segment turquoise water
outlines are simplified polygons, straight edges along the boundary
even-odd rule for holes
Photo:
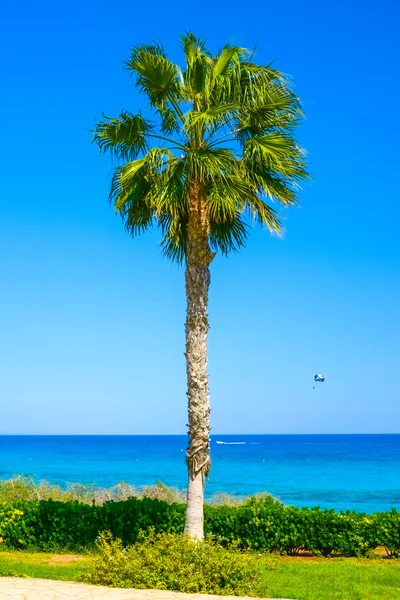
[[[246,495],[267,491],[286,503],[298,506],[318,506],[340,510],[349,509],[368,512],[389,510],[392,506],[400,510],[400,435],[282,435],[236,436],[212,436],[211,445],[213,465],[211,479],[205,490],[208,496],[220,491],[238,495]],[[0,436],[0,478],[7,479],[16,474],[32,475],[37,480],[44,479],[64,485],[70,482],[90,483],[101,486],[111,486],[122,480],[138,486],[152,484],[159,479],[168,485],[184,488],[186,484],[185,452],[186,436]],[[217,440],[227,442],[246,442],[238,445],[217,444]]]

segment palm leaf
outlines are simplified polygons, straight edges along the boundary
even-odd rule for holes
[[[234,116],[234,113],[241,107],[237,104],[231,103],[221,106],[213,107],[203,111],[196,110],[192,110],[186,113],[187,125],[187,132],[192,132],[193,128],[200,124],[201,127],[205,128],[204,133],[210,125],[215,127],[216,124],[220,123],[228,125],[230,121]]]
[[[220,76],[225,74],[227,70],[232,63],[238,63],[241,57],[246,55],[247,51],[244,49],[237,46],[230,46],[228,43],[222,50],[220,54],[214,59],[213,72],[213,77],[216,78]]]
[[[227,219],[224,223],[216,222],[211,222],[210,227],[210,247],[215,252],[220,251],[223,255],[227,255],[231,252],[235,252],[239,251],[241,247],[245,246],[248,235],[248,228],[244,222],[239,212],[233,219]]]
[[[134,48],[130,59],[125,62],[125,67],[136,75],[136,83],[140,90],[147,95],[152,105],[158,108],[167,108],[167,102],[172,99],[179,100],[182,94],[177,69],[175,64],[168,60],[161,46],[157,46],[139,45]]]
[[[141,114],[134,115],[128,112],[122,112],[118,118],[108,118],[103,115],[104,121],[99,121],[95,127],[93,141],[96,142],[101,152],[110,151],[117,159],[128,160],[136,158],[139,153],[146,151],[149,147],[147,136],[153,128],[153,124],[149,121],[143,118]]]

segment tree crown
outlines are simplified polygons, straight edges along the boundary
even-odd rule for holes
[[[294,131],[302,117],[301,102],[284,76],[270,65],[255,65],[251,51],[227,43],[215,56],[208,50],[205,42],[189,32],[180,39],[185,61],[183,70],[170,60],[160,44],[135,46],[124,67],[134,75],[139,92],[146,96],[154,116],[153,120],[125,111],[115,118],[104,117],[95,126],[94,139],[102,152],[108,151],[119,163],[113,173],[109,197],[132,235],[140,234],[157,224],[163,232],[162,247],[166,256],[179,261],[185,260],[188,246],[188,225],[191,189],[195,185],[206,216],[208,241],[211,249],[226,254],[245,245],[250,218],[273,231],[281,231],[280,215],[270,204],[274,201],[286,206],[297,204],[299,181],[308,177],[304,150],[295,142]]]

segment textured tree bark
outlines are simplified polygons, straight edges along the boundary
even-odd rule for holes
[[[208,316],[208,293],[210,282],[210,271],[209,266],[214,256],[210,251],[208,237],[209,233],[208,216],[205,203],[201,200],[201,190],[199,186],[191,186],[188,226],[188,241],[186,270],[185,274],[187,301],[186,338],[187,389],[188,405],[188,428],[189,442],[187,452],[188,478],[187,506],[185,531],[191,538],[204,539],[204,522],[203,511],[205,478],[208,474],[211,466],[209,441],[210,427],[209,389],[207,367],[207,335],[209,327]]]

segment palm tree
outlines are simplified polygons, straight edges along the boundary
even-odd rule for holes
[[[300,101],[280,72],[269,66],[256,65],[249,50],[227,44],[215,56],[207,49],[205,41],[188,32],[180,39],[185,61],[184,70],[169,60],[162,46],[158,44],[136,46],[125,66],[134,76],[139,92],[145,95],[156,120],[151,121],[140,113],[134,114],[124,111],[116,118],[103,117],[94,128],[94,140],[102,152],[109,151],[119,162],[113,174],[109,197],[130,235],[140,234],[157,225],[162,231],[162,248],[165,256],[186,265],[185,275],[187,300],[186,345],[189,446],[187,450],[188,483],[185,531],[193,538],[203,539],[203,508],[205,479],[210,471],[210,417],[207,365],[208,295],[210,280],[210,265],[217,251],[225,255],[244,246],[252,219],[278,233],[281,227],[279,215],[269,202],[277,201],[285,206],[295,205],[298,195],[298,181],[307,177],[304,153],[295,140],[293,133],[302,116]]]

